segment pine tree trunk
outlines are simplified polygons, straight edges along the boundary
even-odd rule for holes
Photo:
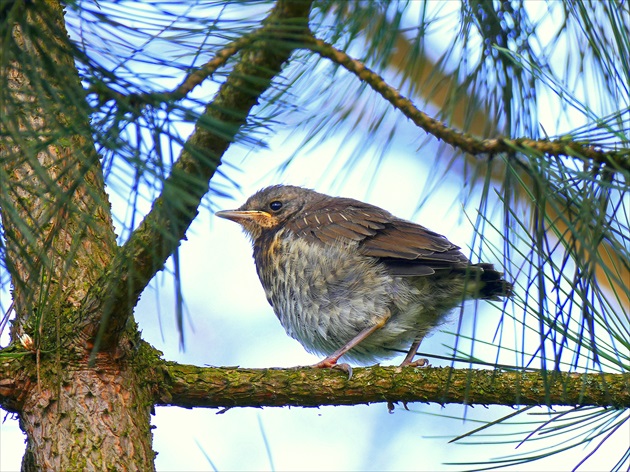
[[[61,371],[55,371],[54,362],[42,362],[42,369],[52,366],[51,370],[41,377],[40,383],[33,383],[23,404],[20,416],[20,424],[28,439],[26,453],[23,460],[23,470],[29,471],[52,470],[56,471],[101,470],[137,470],[148,471],[154,469],[154,455],[151,446],[150,413],[153,399],[141,387],[132,367],[125,361],[116,361],[109,356],[93,368],[83,365],[65,365]]]
[[[21,360],[25,373],[18,387],[20,394],[14,405],[27,438],[27,450],[23,463],[23,470],[152,470],[154,459],[151,443],[150,417],[153,401],[148,387],[139,381],[136,358],[139,339],[135,325],[129,322],[115,343],[90,358],[103,312],[103,303],[85,306],[86,295],[103,273],[117,251],[109,205],[99,161],[90,132],[88,108],[71,52],[62,9],[58,2],[18,2],[5,12],[1,25],[2,75],[0,111],[3,117],[0,147],[2,212],[7,264],[12,279],[14,308],[17,314],[11,332],[13,341],[19,340],[33,352]]]

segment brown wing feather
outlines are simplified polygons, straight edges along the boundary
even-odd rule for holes
[[[430,275],[439,270],[467,267],[469,260],[460,252],[459,248],[451,243],[443,236],[417,224],[396,218],[388,212],[380,208],[351,199],[337,198],[335,199],[324,199],[310,207],[308,213],[303,213],[297,218],[288,222],[289,228],[300,236],[326,244],[331,244],[344,240],[358,242],[358,250],[363,254],[380,259],[394,275],[407,276]]]

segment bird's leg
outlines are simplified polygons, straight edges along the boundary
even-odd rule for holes
[[[373,333],[384,326],[391,316],[391,314],[388,309],[386,315],[376,320],[374,324],[364,329],[346,344],[324,359],[313,366],[315,368],[337,368],[346,371],[349,375],[350,379],[352,376],[352,368],[347,364],[337,364],[337,361],[346,353],[364,340]]]
[[[408,366],[415,367],[419,367],[428,366],[429,362],[428,359],[423,358],[413,361],[413,359],[415,356],[422,340],[421,338],[412,343],[407,355],[403,361],[400,365],[401,367]]]

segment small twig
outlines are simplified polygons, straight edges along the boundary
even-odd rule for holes
[[[435,137],[463,151],[475,156],[483,154],[491,155],[501,153],[527,150],[554,156],[565,156],[589,159],[599,163],[610,163],[614,169],[630,171],[630,152],[625,149],[618,151],[603,151],[591,145],[581,143],[564,138],[552,140],[536,140],[528,138],[504,138],[482,139],[454,129],[435,119],[420,110],[406,97],[363,63],[324,41],[310,36],[305,41],[306,47],[340,65],[366,83],[419,127]]]
[[[87,89],[88,93],[94,93],[104,98],[104,101],[111,99],[121,102],[129,103],[131,106],[135,106],[178,101],[185,97],[206,79],[214,74],[218,69],[226,64],[229,59],[255,41],[257,37],[256,32],[244,36],[230,43],[215,54],[213,58],[187,75],[181,84],[171,91],[146,93],[124,94],[116,91],[108,87],[104,84],[93,85]]]
[[[221,67],[226,64],[229,59],[243,49],[255,41],[258,31],[244,36],[230,43],[216,54],[214,58],[187,76],[183,82],[175,89],[169,93],[163,94],[167,99],[174,100],[179,100],[189,93],[206,79],[211,76]]]

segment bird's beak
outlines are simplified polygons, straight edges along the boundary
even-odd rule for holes
[[[230,220],[240,224],[257,223],[262,226],[267,226],[261,223],[268,222],[272,217],[272,215],[266,212],[257,210],[226,210],[222,211],[215,212],[216,216]]]

